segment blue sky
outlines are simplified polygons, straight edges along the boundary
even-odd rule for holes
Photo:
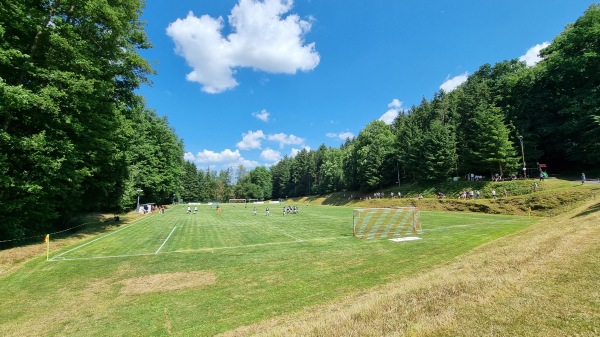
[[[257,166],[271,166],[286,155],[292,156],[303,148],[316,150],[321,144],[337,148],[349,137],[356,136],[370,122],[381,119],[389,123],[397,112],[419,104],[423,97],[430,99],[440,88],[450,92],[483,64],[518,58],[534,64],[538,50],[555,38],[567,24],[575,21],[594,2],[578,0],[515,0],[493,1],[469,0],[261,0],[147,0],[143,18],[146,23],[146,31],[154,47],[141,53],[159,73],[151,78],[154,85],[142,87],[138,92],[146,98],[148,106],[162,116],[167,116],[170,124],[185,143],[185,158],[201,168],[221,169],[243,165],[249,170]]]

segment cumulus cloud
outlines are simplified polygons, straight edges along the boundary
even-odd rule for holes
[[[251,115],[254,117],[265,122],[268,122],[269,120],[270,113],[265,109],[263,109],[259,112],[255,112]]]
[[[355,137],[353,133],[349,131],[344,131],[346,132],[335,133],[331,132],[326,134],[327,137],[332,138],[338,138],[344,141],[347,139],[351,139]]]
[[[253,168],[261,165],[256,161],[246,159],[242,157],[238,150],[232,152],[230,149],[226,149],[220,152],[216,152],[206,149],[194,155],[191,151],[184,154],[184,159],[190,162],[202,165],[206,165],[214,169],[224,169],[228,167],[235,167],[242,165],[247,168]]]
[[[441,89],[448,93],[452,91],[458,87],[458,86],[467,81],[468,77],[468,72],[463,73],[452,78],[447,78],[445,82],[440,86],[440,90]]]
[[[402,104],[402,102],[395,98],[388,104],[388,108],[399,110],[401,108]]]
[[[234,77],[236,68],[245,67],[272,73],[294,74],[298,71],[310,71],[320,63],[320,56],[313,43],[305,44],[304,35],[310,31],[312,19],[304,20],[295,14],[287,14],[292,8],[293,0],[239,0],[232,10],[228,20],[232,33],[223,37],[224,21],[222,17],[215,18],[205,15],[197,17],[191,11],[185,19],[178,19],[167,27],[167,33],[175,43],[175,51],[182,56],[193,70],[186,76],[187,80],[202,84],[202,90],[208,93],[219,93],[236,87],[238,83]]]
[[[258,130],[254,132],[249,130],[248,133],[244,133],[242,141],[239,142],[235,145],[242,150],[257,149],[261,147],[261,140],[266,138],[262,130]]]
[[[184,155],[184,160],[191,162],[194,162],[195,160],[195,156],[190,152],[186,152]]]
[[[220,163],[235,162],[241,159],[242,157],[240,154],[239,150],[231,151],[230,149],[226,149],[221,152],[214,152],[206,149],[201,152],[197,153],[194,160],[198,163]]]
[[[287,135],[283,133],[279,133],[277,134],[269,135],[267,140],[278,142],[280,147],[281,148],[282,148],[286,145],[299,145],[304,143],[305,141],[304,139],[296,136],[292,134],[291,135]]]
[[[268,148],[261,152],[260,157],[262,159],[266,161],[274,162],[278,162],[281,158],[281,153],[278,151]]]
[[[392,124],[394,120],[398,114],[401,110],[402,104],[402,102],[395,98],[388,105],[389,110],[380,117],[379,120],[383,121],[388,125]]]
[[[549,42],[543,42],[543,43],[535,45],[528,50],[527,50],[526,54],[519,57],[519,61],[524,61],[529,67],[533,66],[542,60],[540,56],[540,51],[548,46],[549,46]]]

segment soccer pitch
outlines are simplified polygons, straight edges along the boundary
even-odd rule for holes
[[[197,213],[187,213],[187,206],[176,206],[163,214],[157,213],[148,215],[142,219],[65,251],[51,256],[50,261],[104,258],[119,258],[176,253],[213,252],[217,250],[232,250],[271,245],[297,245],[313,241],[345,239],[352,237],[352,211],[346,208],[328,208],[328,214],[321,212],[310,212],[320,207],[301,207],[299,214],[283,214],[283,205],[260,205],[220,204],[220,215],[215,206],[200,205]],[[270,215],[266,215],[266,207],[270,207]],[[256,215],[253,213],[256,205]]]
[[[269,205],[270,216],[265,215],[266,205],[256,205],[257,215],[253,214],[254,205],[222,204],[220,216],[215,207],[201,205],[197,214],[186,214],[187,206],[175,206],[163,214],[153,214],[68,247],[53,250],[51,241],[49,260],[45,256],[3,279],[3,287],[0,291],[0,312],[6,313],[0,327],[8,335],[67,335],[71,336],[112,335],[156,335],[209,336],[284,314],[296,312],[313,305],[322,304],[404,278],[455,258],[482,244],[519,230],[534,222],[535,218],[469,213],[439,212],[421,212],[422,231],[421,240],[394,243],[386,238],[366,240],[353,237],[353,208],[337,206],[310,206],[299,204],[299,214],[282,215],[283,205]]]
[[[352,239],[358,245],[360,240],[353,237],[352,218],[352,209],[344,207],[308,206],[300,206],[299,214],[283,214],[283,204],[260,205],[220,204],[220,214],[216,206],[200,205],[198,213],[187,213],[187,206],[176,206],[163,214],[157,213],[148,215],[144,218],[65,251],[52,255],[49,261],[113,258],[123,258],[164,254],[214,252],[218,250],[241,250],[254,247],[284,245],[300,247],[310,243]],[[476,229],[477,226],[486,226],[487,230],[521,222],[524,218],[458,213],[439,213],[423,212],[423,233],[420,238],[435,239],[445,235],[444,231],[458,236],[461,231]],[[267,206],[271,210],[266,214]]]

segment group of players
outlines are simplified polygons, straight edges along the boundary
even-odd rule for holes
[[[298,207],[296,206],[284,206],[283,209],[283,215],[285,216],[287,214],[298,214]]]
[[[283,215],[290,214],[298,214],[299,210],[297,206],[284,206],[283,209]],[[187,214],[191,214],[192,212],[191,206],[187,206]],[[193,214],[197,214],[198,212],[198,207],[194,206],[193,210]],[[219,215],[221,214],[221,209],[219,205],[217,204],[216,208]],[[267,206],[265,211],[267,216],[269,217],[270,213],[269,206],[268,208]],[[257,212],[257,211],[256,207],[254,207],[253,212],[255,216]]]
[[[284,216],[287,214],[298,214],[298,207],[296,206],[284,206],[283,209],[283,214]],[[270,211],[269,207],[266,207],[265,211],[265,215],[268,216],[270,216]],[[253,214],[255,215],[257,214],[257,210],[255,206],[253,209]]]

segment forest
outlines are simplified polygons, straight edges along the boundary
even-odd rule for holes
[[[467,81],[451,92],[437,91],[431,99],[423,98],[420,104],[400,113],[391,125],[375,120],[337,149],[323,145],[315,150],[303,150],[293,157],[286,157],[271,167],[246,168],[242,166],[216,171],[184,160],[184,144],[166,118],[152,110],[135,91],[142,85],[148,85],[155,72],[138,51],[153,47],[140,20],[144,3],[138,0],[40,1],[24,0],[0,2],[0,206],[0,241],[25,238],[68,227],[75,216],[87,212],[121,212],[134,208],[138,197],[144,201],[165,204],[178,200],[191,201],[225,201],[230,198],[273,199],[345,191],[370,192],[407,182],[430,184],[473,173],[480,176],[537,174],[537,163],[544,163],[555,173],[597,168],[600,160],[600,4],[594,4],[541,51],[542,61],[531,67],[516,59],[481,66]]]

